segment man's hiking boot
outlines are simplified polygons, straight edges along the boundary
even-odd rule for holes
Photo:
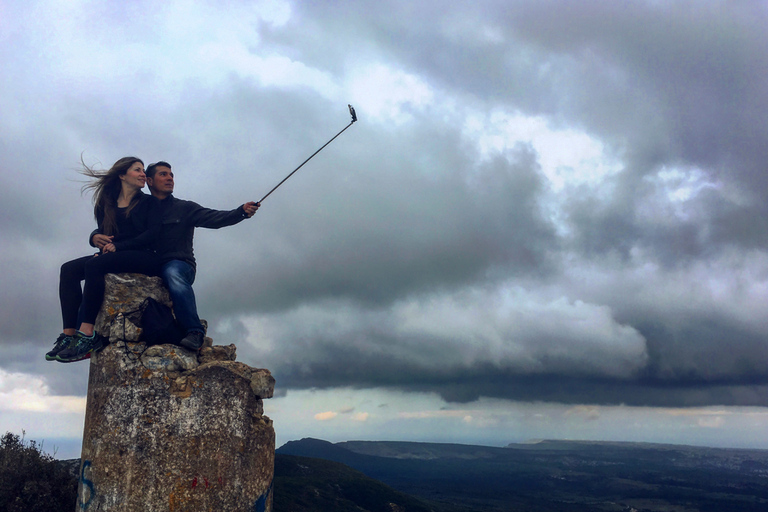
[[[106,339],[95,332],[92,336],[87,336],[78,330],[73,341],[68,347],[57,354],[55,359],[61,362],[75,362],[90,358],[91,354],[103,348],[106,344]]]
[[[62,332],[58,337],[54,344],[54,346],[45,356],[46,361],[52,361],[57,360],[56,355],[68,347],[74,339],[74,336],[67,335]]]
[[[203,346],[204,338],[204,333],[197,331],[192,331],[187,334],[179,343],[179,345],[189,350],[194,351],[198,351]]]

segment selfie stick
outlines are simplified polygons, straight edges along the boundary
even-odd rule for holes
[[[323,149],[348,128],[357,120],[356,114],[354,108],[350,105],[348,105],[351,118],[351,122],[344,128],[303,162],[279,183],[262,198],[258,203],[261,203],[273,192],[297,171],[312,158]]]

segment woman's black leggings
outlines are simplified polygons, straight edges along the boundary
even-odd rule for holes
[[[152,276],[158,275],[160,264],[160,260],[155,253],[143,250],[128,250],[101,254],[97,256],[87,256],[64,263],[61,268],[59,290],[63,324],[64,329],[72,328],[79,329],[81,323],[87,323],[94,324],[103,300],[105,285],[104,276],[108,273],[139,273]],[[85,284],[82,290],[80,284],[84,279]]]

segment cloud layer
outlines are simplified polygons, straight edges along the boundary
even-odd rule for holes
[[[59,329],[56,283],[61,262],[87,253],[86,237],[93,225],[89,199],[79,197],[78,158],[107,167],[124,154],[173,162],[178,195],[223,210],[260,197],[347,123],[346,103],[355,104],[360,120],[267,199],[255,218],[235,227],[196,234],[198,304],[217,341],[237,343],[247,363],[272,369],[283,389],[386,387],[403,391],[436,392],[449,401],[468,402],[484,397],[531,401],[662,406],[768,405],[768,343],[768,211],[766,122],[768,57],[767,12],[761,3],[518,1],[469,5],[451,2],[229,2],[227,10],[206,2],[132,3],[126,6],[47,1],[0,6],[0,57],[7,79],[0,83],[0,249],[4,370],[43,375],[63,395],[84,393],[85,379],[40,361]]]

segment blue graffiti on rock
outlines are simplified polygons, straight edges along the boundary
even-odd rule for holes
[[[87,510],[91,503],[95,494],[95,487],[92,481],[86,477],[86,470],[87,468],[90,475],[91,461],[87,460],[82,463],[80,479],[80,494],[78,497],[79,505],[81,510]],[[83,499],[86,488],[88,491],[88,497],[87,501]]]
[[[252,507],[251,512],[266,512],[268,499],[272,491],[273,483],[271,483],[267,491],[259,497]]]

